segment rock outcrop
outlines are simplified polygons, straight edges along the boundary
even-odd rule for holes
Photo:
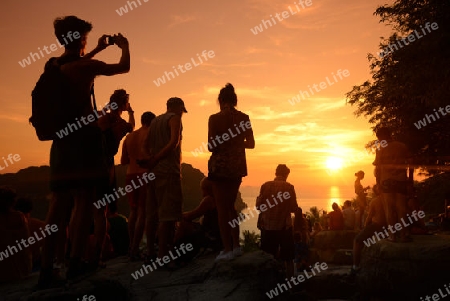
[[[357,282],[363,295],[379,296],[385,300],[421,300],[418,298],[437,293],[439,288],[444,289],[444,284],[448,285],[450,281],[450,236],[444,235],[418,235],[413,237],[413,242],[409,243],[392,243],[386,240],[382,240],[371,246],[363,250],[361,266],[361,271],[358,275]]]
[[[315,236],[313,244],[310,249],[310,258],[313,263],[317,261],[322,262],[337,264],[346,264],[348,265],[352,263],[352,254],[353,242],[354,238],[358,232],[349,230],[345,230],[341,231],[322,231]]]
[[[197,301],[228,300],[267,300],[265,292],[276,286],[278,282],[282,281],[281,268],[278,262],[269,255],[260,251],[252,252],[230,261],[214,263],[215,256],[211,255],[198,258],[184,267],[172,272],[160,268],[136,280],[130,274],[142,268],[142,262],[130,262],[124,257],[118,258],[107,263],[107,267],[81,281],[75,282],[62,288],[33,292],[32,288],[37,284],[37,273],[18,283],[5,284],[0,286],[0,300],[40,301],[45,300],[81,300],[84,295],[94,295],[97,300],[132,301],[199,300]]]

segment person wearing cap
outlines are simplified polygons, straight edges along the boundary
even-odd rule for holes
[[[182,117],[183,113],[187,113],[184,102],[181,98],[173,97],[167,101],[167,112],[156,117],[151,123],[149,131],[144,147],[144,153],[149,157],[144,160],[137,160],[138,164],[154,173],[155,179],[148,183],[146,211],[146,227],[148,252],[146,262],[155,256],[154,245],[156,231],[158,234],[158,259],[168,255],[173,243],[175,227],[175,222],[182,219],[182,208],[183,198],[181,184],[181,157],[182,125]],[[170,262],[167,267],[173,266],[174,262]]]
[[[275,174],[275,179],[271,181],[266,182],[261,186],[260,193],[256,201],[256,206],[261,212],[258,219],[258,227],[261,231],[261,249],[266,252],[276,257],[279,251],[279,258],[285,262],[286,266],[286,273],[288,278],[294,276],[294,269],[293,260],[295,256],[294,251],[293,224],[291,214],[298,211],[298,207],[294,185],[287,182],[287,178],[290,173],[290,169],[284,164],[279,164],[276,169]],[[275,203],[274,198],[281,193],[290,197]]]
[[[367,194],[366,191],[371,188],[368,185],[365,189],[361,183],[362,182],[360,181],[364,179],[365,173],[361,170],[356,173],[355,174],[356,179],[354,185],[355,192],[357,195],[357,205],[359,210],[358,213],[356,223],[356,228],[358,229],[362,229],[364,224],[364,216],[366,205],[366,198]]]
[[[208,122],[208,150],[212,153],[208,162],[208,179],[213,182],[213,193],[218,214],[221,237],[224,248],[216,258],[217,261],[222,260],[232,260],[234,257],[242,255],[242,250],[239,243],[239,226],[233,227],[228,222],[237,219],[237,213],[234,206],[242,179],[243,177],[247,176],[246,156],[245,149],[254,149],[255,143],[251,123],[248,115],[236,109],[237,103],[237,96],[232,85],[229,83],[219,91],[218,99],[220,111],[210,116]]]

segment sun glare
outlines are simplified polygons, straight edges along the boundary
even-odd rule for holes
[[[326,168],[331,171],[336,171],[342,168],[343,166],[343,161],[341,158],[335,157],[328,157],[326,161]]]

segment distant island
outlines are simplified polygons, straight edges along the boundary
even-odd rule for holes
[[[44,220],[47,213],[51,196],[51,192],[49,188],[50,166],[32,166],[21,170],[15,173],[0,174],[0,186],[7,186],[15,189],[19,197],[27,197],[33,200],[34,208],[32,215],[33,217]],[[200,170],[195,168],[191,164],[182,163],[181,169],[182,173],[182,186],[184,202],[183,205],[183,211],[188,211],[194,209],[200,202],[202,198],[200,187],[200,181],[205,176]],[[117,187],[125,187],[125,178],[127,165],[116,165]],[[126,196],[119,198],[118,203],[119,213],[129,216],[129,205]],[[235,205],[239,212],[248,206],[243,201],[239,191]]]

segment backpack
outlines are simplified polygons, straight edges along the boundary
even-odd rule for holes
[[[32,115],[29,119],[29,121],[35,129],[39,140],[46,141],[58,139],[55,133],[66,127],[68,122],[74,122],[76,117],[81,115],[76,108],[76,103],[71,93],[72,89],[68,79],[61,71],[61,65],[56,58],[50,58],[45,65],[44,70],[36,84],[31,94],[32,98]],[[62,64],[78,59],[72,58]]]

